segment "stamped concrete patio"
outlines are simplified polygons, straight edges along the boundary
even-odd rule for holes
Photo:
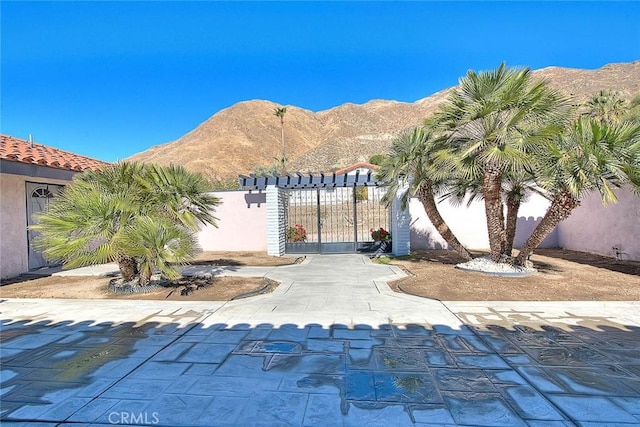
[[[440,302],[390,292],[385,282],[404,274],[394,267],[373,264],[359,255],[313,256],[303,264],[265,269],[234,268],[226,274],[264,275],[282,283],[274,293],[239,301],[214,303],[149,301],[4,299],[0,304],[1,322],[1,425],[88,425],[233,426],[237,425],[352,426],[458,425],[503,426],[640,425],[640,316],[637,303],[611,302],[584,303]]]

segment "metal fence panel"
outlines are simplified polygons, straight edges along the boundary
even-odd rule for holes
[[[313,252],[327,253],[332,252],[351,252],[370,249],[373,245],[371,230],[382,228],[389,230],[390,211],[381,201],[384,194],[384,187],[336,187],[332,188],[300,189],[289,190],[287,198],[287,242],[286,249],[288,253]]]

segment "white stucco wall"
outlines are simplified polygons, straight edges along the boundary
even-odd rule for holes
[[[399,191],[393,201],[390,213],[391,220],[390,229],[393,237],[392,250],[393,255],[398,256],[409,255],[411,248],[411,219],[410,210],[406,207],[402,209],[401,193]]]
[[[69,181],[41,178],[34,178],[26,176],[1,173],[0,178],[0,278],[5,278],[17,276],[28,271],[28,257],[26,199],[26,182],[33,182],[47,184],[67,185]]]
[[[484,208],[482,203],[474,203],[469,207],[463,206],[455,207],[446,202],[442,202],[437,205],[440,213],[460,242],[468,248],[477,249],[488,247],[486,222],[484,218]],[[416,198],[411,198],[409,208],[411,219],[411,250],[432,249],[445,249],[449,246],[431,223],[420,201]]]
[[[484,201],[475,201],[468,208],[465,203],[461,206],[454,206],[447,201],[438,203],[438,208],[442,216],[461,243],[469,249],[487,250],[489,246],[484,205]],[[435,229],[428,218],[420,201],[416,198],[411,198],[409,207],[411,216],[411,250],[428,249],[437,249],[448,248],[447,243]],[[549,205],[548,201],[539,195],[532,195],[529,200],[520,206],[516,237],[513,244],[516,248],[524,242],[544,215]],[[557,232],[553,232],[541,245],[541,247],[553,247],[558,246]]]
[[[620,202],[604,207],[599,194],[595,193],[590,194],[583,199],[581,205],[575,209],[571,216],[559,225],[559,245],[563,248],[594,253],[611,257],[616,256],[612,247],[617,246],[623,254],[620,259],[640,261],[640,197],[634,195],[630,189],[620,189],[615,192]]]
[[[250,194],[245,191],[224,191],[212,193],[222,199],[222,203],[216,210],[215,215],[218,219],[218,228],[209,225],[203,228],[198,234],[199,244],[204,251],[267,251],[266,226],[266,194],[254,192]]]
[[[514,242],[514,248],[518,248],[522,246],[534,230],[545,214],[550,204],[548,200],[538,195],[532,194],[526,202],[521,205],[518,213],[517,230]],[[541,244],[539,247],[560,247],[558,236],[559,228],[556,228]]]

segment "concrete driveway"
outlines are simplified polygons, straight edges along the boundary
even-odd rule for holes
[[[404,274],[394,267],[373,264],[360,255],[313,256],[302,264],[260,270],[268,277],[282,282],[275,293],[227,303],[150,301],[6,299],[1,301],[1,425],[40,425],[279,426],[371,426],[452,425],[503,426],[640,425],[640,317],[637,302],[533,303],[503,302],[440,302],[393,293],[384,283]],[[258,274],[257,270],[238,269],[233,274]]]

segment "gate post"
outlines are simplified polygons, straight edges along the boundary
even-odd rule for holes
[[[406,208],[402,210],[401,196],[408,190],[408,186],[406,184],[400,186],[392,203],[391,216],[392,250],[392,255],[397,256],[408,255],[410,252],[410,221],[409,206],[408,202]]]
[[[266,188],[266,222],[267,244],[267,255],[282,257],[285,253],[285,241],[286,215],[283,190],[274,185],[268,185]]]

